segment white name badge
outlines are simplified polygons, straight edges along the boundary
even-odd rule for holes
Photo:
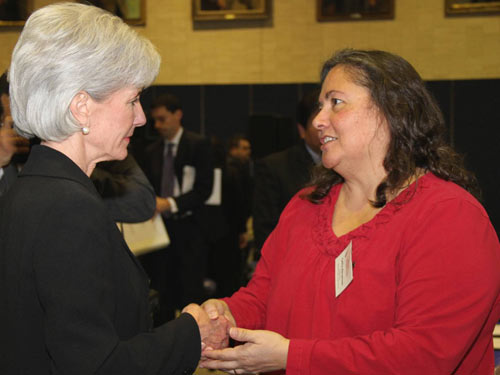
[[[352,249],[352,240],[344,250],[335,260],[335,296],[338,297],[346,288],[350,284],[353,279]]]

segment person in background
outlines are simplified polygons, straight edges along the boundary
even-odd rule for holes
[[[216,297],[222,297],[231,294],[237,290],[245,283],[244,276],[244,264],[247,254],[247,229],[246,224],[250,215],[252,180],[250,173],[251,149],[249,140],[241,135],[235,135],[228,140],[226,148],[222,142],[213,139],[213,149],[216,156],[216,165],[221,171],[221,206],[205,206],[205,236],[208,240],[209,246],[209,268],[208,275],[215,283],[215,289],[211,294]]]
[[[249,163],[251,156],[251,145],[249,139],[242,135],[233,135],[228,141],[228,158],[239,160],[242,163]]]
[[[200,222],[200,211],[212,192],[213,180],[213,169],[212,154],[209,141],[199,134],[184,129],[182,125],[183,110],[180,100],[172,94],[165,94],[154,99],[151,108],[151,115],[154,121],[154,126],[161,138],[146,147],[142,168],[156,191],[157,213],[162,215],[166,227],[170,238],[170,243],[168,247],[143,256],[141,260],[151,280],[151,286],[160,293],[160,302],[159,323],[172,319],[177,311],[190,302],[201,302],[204,298],[203,280],[205,276],[208,253],[207,245],[201,233],[203,223]]]
[[[312,167],[320,162],[320,146],[317,129],[313,128],[312,121],[317,109],[317,101],[319,90],[311,90],[303,96],[297,106],[297,128],[302,142],[283,151],[272,154],[257,161],[255,168],[255,183],[253,203],[253,223],[255,246],[260,250],[265,241],[277,224],[281,213],[292,197],[310,180]]]
[[[153,188],[142,170],[137,163],[135,159],[131,154],[128,154],[124,160],[107,161],[98,163],[95,168],[90,177],[114,221],[126,223],[135,223],[147,221],[154,216],[156,209],[156,196]]]
[[[179,318],[153,330],[148,301],[148,280],[142,268],[127,246],[89,177],[99,161],[125,159],[127,146],[135,128],[145,124],[146,119],[139,100],[141,90],[152,83],[159,70],[160,56],[152,44],[129,27],[119,18],[99,8],[76,3],[58,3],[35,10],[26,23],[13,52],[9,73],[11,109],[16,131],[23,137],[39,137],[42,144],[33,146],[27,162],[12,187],[0,201],[0,303],[3,307],[0,311],[0,373],[53,374],[188,374],[194,371],[199,360],[203,340],[217,334],[204,311],[196,305],[187,306]]]
[[[29,141],[25,138],[19,136],[13,128],[13,121],[11,115],[9,101],[9,87],[7,79],[7,74],[3,73],[0,77],[0,197],[4,194],[14,181],[17,175],[17,171],[18,167],[16,161],[12,158],[17,154],[26,154],[29,150]]]
[[[233,204],[227,204],[229,210],[233,210],[227,214],[232,219],[234,230],[238,235],[240,249],[246,248],[248,241],[246,234],[246,224],[248,219],[251,215],[253,196],[254,183],[253,172],[253,162],[251,158],[251,145],[249,139],[242,135],[235,135],[229,138],[228,142],[226,162],[226,175],[229,180],[226,190],[232,190],[239,198],[232,198]]]
[[[204,302],[204,308],[212,318],[224,315],[239,327],[230,329],[231,338],[244,344],[222,350],[205,350],[202,366],[242,374],[286,370],[286,374],[405,374],[410,375],[433,374],[492,374],[494,367],[492,332],[500,317],[500,243],[485,210],[474,196],[478,190],[474,176],[464,169],[461,159],[445,141],[445,124],[438,106],[418,74],[406,60],[389,52],[345,49],[338,52],[322,66],[318,113],[312,122],[321,140],[322,164],[311,186],[298,193],[286,207],[277,226],[264,245],[261,258],[249,284],[229,298]]]

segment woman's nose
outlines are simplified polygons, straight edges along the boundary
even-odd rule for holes
[[[137,128],[146,124],[146,117],[141,104],[138,102],[136,106],[136,112],[134,124]]]
[[[315,117],[314,117],[312,121],[312,124],[315,129],[320,130],[325,126],[325,122],[324,118],[323,109],[319,109]]]

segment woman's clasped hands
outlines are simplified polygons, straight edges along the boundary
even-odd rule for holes
[[[226,346],[217,348],[206,343],[202,352],[202,358],[199,366],[202,368],[217,369],[235,374],[250,374],[285,369],[289,344],[289,340],[277,333],[264,330],[249,330],[236,327],[236,323],[226,303],[220,300],[211,299],[202,304],[203,307],[212,321],[217,321],[222,318],[230,322],[231,324],[228,330],[229,337],[238,343],[235,347],[230,348]]]

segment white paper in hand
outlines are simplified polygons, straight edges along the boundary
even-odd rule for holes
[[[122,233],[127,244],[132,252],[137,256],[146,253],[154,251],[169,245],[170,241],[166,228],[160,215],[155,215],[153,218],[147,221],[139,223],[118,223],[118,226]]]

